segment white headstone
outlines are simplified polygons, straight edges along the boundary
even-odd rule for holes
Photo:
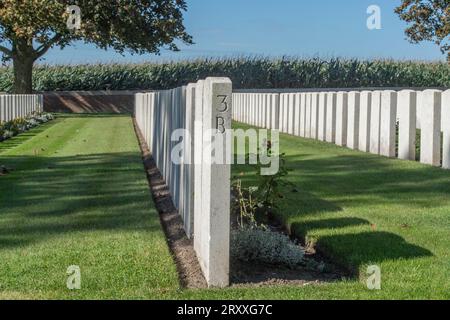
[[[380,154],[380,136],[381,114],[381,91],[373,91],[372,94],[371,118],[370,123],[370,153],[375,154]]]
[[[311,96],[311,138],[313,139],[317,139],[318,137],[318,130],[319,112],[318,107],[319,109],[319,94],[317,93],[312,93]]]
[[[301,93],[300,96],[300,136],[302,137],[306,137],[306,93]]]
[[[288,116],[288,133],[292,135],[294,134],[295,116],[295,95],[294,93],[290,93],[288,96],[288,109],[289,107]]]
[[[330,143],[335,143],[336,131],[336,112],[337,94],[334,92],[328,92],[327,94],[326,115],[326,141]]]
[[[327,112],[326,114],[327,108],[327,93],[323,92],[322,91],[319,95],[319,104],[318,125],[318,138],[321,142],[326,140],[326,120]]]
[[[450,169],[450,90],[448,90],[442,93],[442,120],[443,140],[443,169]]]
[[[289,132],[289,95],[287,94],[282,94],[282,101],[283,119],[283,127],[282,132],[287,133]]]
[[[6,114],[5,101],[5,97],[4,95],[0,95],[0,123],[6,121]]]
[[[341,146],[347,146],[347,124],[348,100],[348,96],[347,92],[337,92],[336,115],[336,145]]]
[[[397,111],[399,119],[399,143],[398,158],[406,160],[415,160],[416,154],[416,147],[415,143],[416,139],[416,130],[417,108],[417,95],[415,91],[409,90],[403,90],[398,93],[398,109]]]
[[[200,228],[194,228],[194,240],[198,237],[203,241],[195,241],[195,250],[209,287],[225,287],[229,285],[230,224],[230,184],[231,174],[230,165],[224,164],[211,164],[213,153],[207,148],[203,150],[204,155],[202,166],[202,210],[195,213],[194,221],[200,221]],[[225,154],[229,147],[225,138],[226,130],[231,130],[232,83],[228,78],[207,78],[204,87],[203,122],[204,130],[214,130],[216,136],[208,137],[208,144],[222,136],[223,143],[224,157],[229,157]]]
[[[381,112],[380,135],[380,154],[384,156],[392,158],[396,156],[396,132],[397,98],[397,92],[393,91],[382,91]]]
[[[362,91],[360,94],[360,109],[359,132],[359,150],[365,152],[370,152],[370,129],[371,115],[372,93],[369,91]]]
[[[423,91],[417,91],[416,94],[417,107],[416,114],[417,117],[416,120],[417,129],[421,129],[421,118],[420,120],[422,113],[422,107],[421,103],[422,99]]]
[[[194,118],[195,116],[194,149],[195,147],[194,160],[194,237],[194,248],[197,254],[202,254],[207,248],[202,244],[208,241],[208,233],[205,231],[198,231],[204,227],[201,219],[203,218],[202,205],[203,192],[208,192],[203,190],[202,177],[203,170],[202,167],[203,153],[204,149],[203,144],[203,138],[204,128],[203,117],[205,82],[204,80],[199,80],[196,85]],[[249,119],[251,95],[249,93],[246,97],[247,106],[246,111],[246,124]]]
[[[251,103],[251,119],[250,124],[253,126],[257,125],[256,124],[256,104],[257,94],[252,94],[251,97],[252,98]]]
[[[300,103],[301,95],[298,93],[296,93],[295,96],[294,115],[295,113],[294,122],[294,135],[296,136],[300,136],[300,120],[301,110]]]
[[[360,108],[360,93],[352,91],[348,93],[348,114],[347,137],[347,146],[350,148],[355,150],[359,148],[359,130]]]
[[[195,199],[194,195],[195,185],[194,178],[195,180],[195,168],[194,164],[195,150],[195,141],[192,135],[195,131],[195,118],[196,92],[197,84],[191,83],[186,87],[186,99],[185,101],[186,105],[185,128],[188,133],[192,133],[188,139],[183,140],[185,153],[183,164],[183,180],[182,187],[184,200],[183,207],[183,213],[184,229],[188,237],[191,238],[194,231],[194,203]]]
[[[312,98],[312,94],[310,93],[306,93],[306,101],[305,106],[306,110],[305,113],[305,137],[307,138],[311,138],[311,110]]]
[[[284,94],[280,94],[279,97],[279,111],[278,124],[278,128],[280,132],[284,132],[284,119],[285,109],[284,110],[285,101],[284,103],[285,96]]]
[[[268,123],[269,103],[269,98],[268,100],[269,95],[267,94],[263,94],[263,122],[262,126],[263,128],[267,128],[269,127]]]
[[[437,90],[425,90],[422,94],[420,103],[421,105],[421,146],[420,144],[421,152],[421,162],[425,164],[436,166],[440,166],[441,128],[441,91]]]
[[[273,94],[272,97],[271,105],[273,106],[271,107],[272,113],[272,128],[270,128],[274,130],[278,130],[280,129],[279,125],[280,121],[280,94]]]

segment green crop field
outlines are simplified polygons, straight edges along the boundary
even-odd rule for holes
[[[160,63],[126,64],[70,65],[50,66],[42,65],[35,68],[33,81],[35,90],[44,91],[94,90],[165,89],[173,88],[210,76],[226,76],[232,80],[235,89],[275,88],[339,88],[362,87],[450,87],[450,65],[443,62],[432,62],[377,60],[301,58],[287,57],[277,59],[256,57],[245,57],[241,58],[201,59]],[[13,72],[11,68],[0,68],[0,91],[10,91],[12,87]]]

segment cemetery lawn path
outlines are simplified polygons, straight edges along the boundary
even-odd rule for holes
[[[0,177],[0,299],[158,299],[178,291],[179,283],[175,265],[168,249],[158,216],[152,201],[132,121],[129,116],[62,116],[53,122],[9,141],[0,148],[0,163],[14,169],[10,174]],[[81,270],[81,290],[69,291],[66,286],[67,277],[66,272],[70,265],[78,265]]]

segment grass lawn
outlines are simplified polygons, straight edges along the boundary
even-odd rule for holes
[[[319,247],[340,264],[360,275],[360,279],[325,286],[315,291],[310,297],[327,298],[450,298],[450,171],[429,167],[416,162],[394,160],[342,148],[326,143],[281,134],[281,151],[286,153],[288,165],[292,170],[289,179],[298,186],[298,193],[286,188],[286,198],[281,205],[279,217],[298,236],[316,242]],[[382,291],[369,293],[364,287],[367,267],[373,264],[380,266],[382,271]],[[251,186],[254,182],[254,177],[248,167],[234,167],[234,175],[246,172],[242,180]],[[295,292],[286,290],[289,296]],[[245,129],[249,126],[235,125]]]
[[[153,205],[130,117],[110,116],[91,116],[87,117],[66,117],[6,142],[0,154],[0,163],[15,169],[13,173],[0,177],[0,299],[11,298],[25,299],[30,298],[160,298],[166,291],[175,292],[178,287],[178,277],[161,228],[158,215]],[[66,270],[71,265],[80,265],[82,276],[82,291],[69,291],[66,287]]]
[[[280,218],[297,234],[315,240],[319,247],[341,264],[362,276],[329,284],[301,287],[233,288],[221,290],[180,290],[175,266],[168,250],[149,192],[130,118],[118,116],[63,117],[33,133],[7,141],[0,150],[0,163],[16,168],[14,172],[0,178],[0,298],[98,298],[253,299],[315,299],[450,298],[450,172],[412,162],[392,160],[348,150],[320,142],[282,135],[282,151],[286,152],[292,172],[289,177],[298,187],[297,193],[286,190],[286,199],[280,211]],[[369,291],[365,285],[365,269],[370,264],[378,264],[382,270],[382,291]],[[82,290],[74,292],[66,289],[66,268],[71,265],[80,265],[82,273]],[[253,179],[249,167],[234,166],[234,175],[245,171],[244,181],[250,185]]]

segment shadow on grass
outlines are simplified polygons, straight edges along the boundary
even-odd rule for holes
[[[395,160],[363,154],[345,155],[333,154],[333,150],[329,149],[310,157],[310,150],[286,157],[288,165],[292,170],[288,179],[296,185],[296,192],[286,189],[277,215],[297,238],[303,240],[314,231],[327,230],[328,234],[319,237],[316,241],[317,247],[323,254],[355,274],[360,266],[371,263],[380,263],[388,260],[411,259],[434,255],[431,251],[408,242],[397,234],[378,231],[340,234],[334,230],[350,227],[366,226],[369,230],[371,222],[365,219],[354,217],[320,218],[324,214],[338,212],[351,207],[363,208],[368,206],[387,205],[399,205],[425,207],[437,207],[443,204],[434,198],[450,194],[450,175],[440,169],[407,163],[400,164]],[[241,179],[246,186],[257,185],[257,180],[249,166],[235,166],[235,178]],[[302,217],[302,222],[295,222],[295,216]],[[333,203],[318,196],[319,194],[324,197],[333,199]]]
[[[119,118],[124,117],[129,118],[133,115],[130,113],[123,113],[119,114],[115,113],[55,113],[55,115],[59,118],[110,118]]]
[[[113,154],[98,154],[90,156],[62,157],[47,157],[3,156],[1,161],[7,166],[16,166],[12,173],[0,177],[0,249],[28,245],[50,238],[77,232],[104,231],[120,232],[124,230],[153,232],[161,230],[158,217],[154,209],[155,216],[151,219],[150,192],[147,186],[139,153],[115,153]]]
[[[288,162],[296,172],[295,181],[302,185],[306,185],[309,189],[337,200],[334,204],[347,208],[356,207],[361,208],[369,206],[388,205],[422,208],[438,207],[443,204],[435,199],[450,194],[450,174],[440,169],[360,153],[353,155],[331,155],[321,158],[305,159],[290,155]],[[434,255],[430,250],[406,242],[400,235],[386,232],[373,231],[369,232],[321,236],[318,240],[317,245],[334,259],[354,272],[361,265],[369,263],[377,263],[388,260],[409,259]],[[305,237],[311,229],[335,229],[370,222],[352,218],[337,218],[329,220],[302,221],[291,226],[299,236]],[[310,210],[300,210],[302,216],[318,213]],[[322,206],[320,212],[331,212]],[[310,196],[309,202],[316,202]],[[315,205],[306,203],[306,207]],[[320,198],[318,203],[323,202]]]
[[[293,169],[291,181],[302,186],[306,186],[310,190],[319,190],[320,193],[337,199],[342,198],[342,202],[336,204],[349,206],[356,205],[372,205],[376,196],[377,201],[385,203],[408,204],[415,203],[421,206],[430,207],[441,206],[439,202],[434,201],[433,197],[440,195],[444,196],[450,194],[450,172],[437,168],[391,159],[361,153],[353,155],[331,155],[325,158],[305,159],[301,156],[288,156],[288,164]],[[350,196],[350,200],[346,199]]]
[[[369,263],[380,263],[387,260],[406,259],[410,259],[428,256],[432,256],[432,253],[427,249],[408,243],[405,239],[398,235],[393,233],[377,231],[367,232],[339,234],[334,234],[337,232],[331,232],[331,235],[321,236],[316,240],[317,249],[324,255],[356,275],[359,267]],[[307,193],[307,198],[303,195],[299,198],[308,199],[306,202],[299,201],[295,201],[296,206],[302,207],[298,214],[312,218],[311,220],[305,218],[302,222],[284,223],[289,226],[291,235],[305,242],[311,231],[320,232],[320,230],[335,230],[353,227],[366,226],[368,230],[371,225],[370,221],[356,217],[345,217],[316,219],[314,217],[321,213],[337,212],[343,210],[334,204]],[[288,217],[284,217],[281,213],[282,220],[289,221]]]
[[[416,245],[408,243],[405,239],[398,235],[392,233],[375,231],[373,232],[366,232],[351,234],[330,235],[321,237],[316,244],[328,253],[333,260],[344,266],[354,273],[357,273],[358,267],[369,264],[376,264],[384,262],[382,261],[405,259],[412,259],[433,256],[432,252],[426,249]]]
[[[303,224],[302,222],[303,229],[310,230],[329,229],[333,229],[344,228],[354,226],[370,225],[370,222],[364,219],[358,218],[352,217],[354,218],[338,218],[324,219],[309,221]],[[292,224],[293,229],[296,229],[296,224]]]

